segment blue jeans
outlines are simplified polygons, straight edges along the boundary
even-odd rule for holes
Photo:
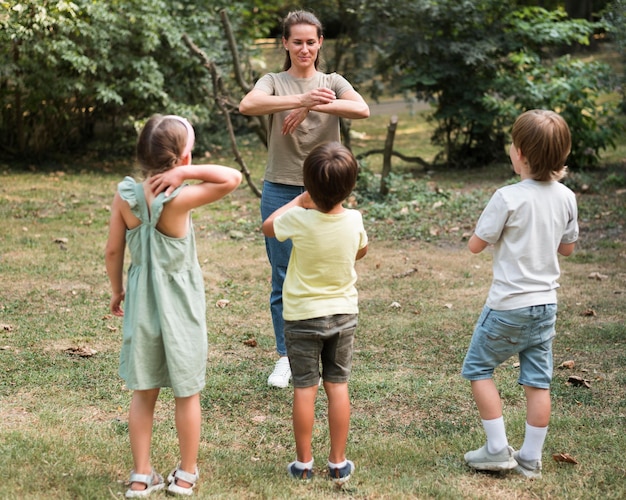
[[[270,296],[270,308],[273,325],[277,351],[280,356],[286,356],[287,352],[285,344],[283,312],[282,289],[291,252],[292,244],[290,240],[281,243],[275,238],[265,238],[265,242],[267,255],[271,266],[272,280],[272,288]],[[264,181],[263,185],[261,203],[261,213],[262,221],[266,220],[274,211],[288,203],[304,191],[304,187],[279,184]]]
[[[478,320],[463,364],[462,375],[465,379],[472,381],[492,378],[494,369],[512,356],[518,355],[520,363],[520,374],[517,382],[522,385],[544,389],[550,389],[553,369],[552,344],[555,334],[557,304],[546,304],[505,311],[497,311],[485,306]]]

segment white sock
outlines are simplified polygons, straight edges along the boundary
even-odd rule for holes
[[[328,462],[328,467],[332,469],[336,469],[334,468],[340,469],[346,466],[347,464],[347,459],[343,459],[345,460],[340,463],[336,464],[329,461]]]
[[[298,461],[298,460],[295,461],[295,465],[297,469],[302,470],[306,469],[310,470],[313,468],[314,460],[312,459],[311,461],[306,463]]]
[[[524,442],[519,452],[519,455],[522,460],[541,460],[543,446],[547,435],[548,427],[535,427],[526,423]]]
[[[490,420],[482,420],[483,427],[487,436],[487,449],[489,453],[496,454],[500,452],[508,446],[508,440],[506,434],[504,421],[502,416],[498,418]]]

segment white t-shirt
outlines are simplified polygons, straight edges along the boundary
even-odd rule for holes
[[[495,193],[479,218],[475,231],[475,235],[494,246],[493,265],[493,279],[486,305],[495,310],[508,310],[557,302],[556,292],[560,270],[557,252],[560,243],[573,243],[578,239],[577,206],[575,194],[560,182],[543,182],[527,179],[518,183],[500,188]]]
[[[285,320],[302,320],[338,314],[358,314],[358,295],[355,285],[357,278],[355,263],[357,252],[366,246],[368,242],[360,211],[346,208],[341,214],[325,214],[317,210],[293,207],[274,220],[275,237],[280,241],[291,239],[293,246],[283,287],[283,316]]]
[[[308,115],[292,134],[282,135],[282,129],[284,118],[294,110],[286,110],[269,115],[268,146],[268,158],[264,179],[270,182],[289,185],[303,186],[302,169],[304,160],[313,148],[324,142],[340,142],[340,128],[339,117],[326,113],[312,111]],[[336,97],[340,98],[346,91],[353,90],[352,85],[343,77],[336,73],[326,74],[318,71],[312,78],[295,78],[286,72],[266,74],[256,82],[255,88],[267,94],[280,96],[302,94],[314,89],[322,87],[329,88],[335,91]]]

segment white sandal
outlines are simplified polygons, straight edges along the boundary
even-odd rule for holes
[[[134,490],[129,487],[125,494],[125,498],[141,498],[149,496],[150,494],[163,488],[164,488],[165,484],[162,476],[154,471],[154,468],[150,475],[138,474],[132,471],[131,472],[129,483],[131,484],[135,482],[145,484],[146,488],[142,490]]]
[[[168,492],[175,495],[180,495],[189,496],[193,495],[193,491],[199,478],[197,466],[194,474],[184,471],[178,467],[169,474],[167,479],[169,483]],[[176,482],[177,479],[191,484],[191,487],[185,487],[179,486]]]

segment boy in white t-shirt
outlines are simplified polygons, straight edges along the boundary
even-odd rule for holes
[[[566,256],[572,254],[578,235],[576,195],[559,181],[566,173],[565,162],[571,149],[571,135],[565,120],[554,111],[532,110],[519,115],[513,126],[510,156],[515,172],[521,176],[521,182],[498,189],[482,213],[468,245],[471,252],[477,253],[494,244],[493,279],[486,303],[476,325],[462,369],[462,376],[471,381],[472,392],[479,411],[488,442],[481,448],[464,454],[466,463],[476,470],[502,471],[512,469],[529,478],[541,478],[541,457],[551,412],[550,387],[553,367],[552,344],[555,333],[558,279],[560,271],[557,253]],[[515,452],[508,444],[502,413],[502,403],[492,377],[494,369],[516,353],[520,362],[519,384],[524,387],[527,403],[525,439],[520,450]]]
[[[289,475],[298,479],[311,479],[313,470],[312,441],[315,402],[320,380],[319,364],[321,359],[323,384],[328,398],[328,416],[331,444],[328,460],[328,469],[331,480],[340,485],[349,479],[354,469],[353,461],[347,460],[345,455],[350,419],[350,403],[348,387],[353,351],[354,333],[357,325],[358,303],[355,262],[366,254],[368,241],[360,212],[341,206],[356,184],[358,165],[352,153],[338,142],[329,142],[316,147],[305,159],[303,167],[304,193],[277,210],[264,221],[262,229],[266,237],[275,237],[280,241],[291,240],[293,245],[283,289],[283,311],[287,352],[291,368],[294,388],[293,423],[297,459],[288,466]]]

